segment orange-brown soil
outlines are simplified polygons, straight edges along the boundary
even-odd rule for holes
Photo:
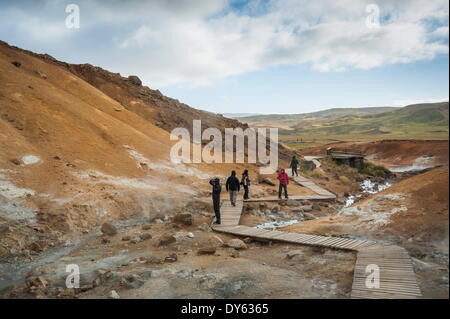
[[[398,166],[407,166],[414,165],[417,160],[424,156],[433,157],[429,160],[431,165],[441,165],[448,164],[449,144],[448,140],[382,140],[384,141],[364,142],[349,142],[328,144],[318,147],[304,149],[300,153],[307,155],[322,155],[326,153],[326,148],[331,147],[336,147],[351,148],[363,151],[367,159],[375,163],[389,167]]]

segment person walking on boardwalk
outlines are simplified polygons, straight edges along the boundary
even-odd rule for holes
[[[236,206],[236,202],[237,194],[240,190],[240,184],[239,180],[236,176],[236,171],[232,170],[231,175],[227,180],[226,183],[226,189],[230,196],[230,201],[233,206]]]
[[[287,186],[289,183],[289,177],[286,173],[284,168],[282,168],[280,173],[278,174],[277,179],[280,181],[278,195],[279,199],[281,199],[282,190],[284,190],[284,195],[287,200],[288,198]]]
[[[212,186],[212,198],[216,221],[213,223],[217,224],[221,224],[220,203],[220,196],[222,187],[221,187],[219,178],[214,178],[209,181],[209,182]]]
[[[294,176],[294,172],[297,177],[298,175],[297,169],[299,162],[295,155],[292,158],[290,165],[290,166],[292,170],[292,176]]]
[[[250,181],[248,171],[247,169],[243,171],[241,183],[243,185],[244,189],[244,197],[243,195],[244,200],[249,199],[249,191]]]

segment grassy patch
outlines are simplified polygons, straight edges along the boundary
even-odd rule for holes
[[[381,177],[386,178],[392,175],[392,172],[386,168],[382,166],[373,164],[374,163],[369,162],[365,162],[364,168],[360,169],[358,173],[366,175],[373,177]]]

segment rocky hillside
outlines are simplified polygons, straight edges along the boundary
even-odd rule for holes
[[[42,225],[33,227],[50,227],[46,235],[53,233],[55,238],[64,233],[88,231],[103,221],[128,217],[134,214],[142,214],[148,217],[162,213],[172,213],[191,199],[208,195],[209,186],[206,180],[212,176],[226,176],[231,169],[242,170],[247,167],[256,176],[257,165],[211,164],[174,165],[170,160],[170,150],[174,141],[170,141],[169,132],[175,127],[191,128],[193,119],[202,120],[203,127],[247,127],[239,122],[219,115],[197,110],[142,85],[138,78],[131,76],[127,78],[90,65],[73,65],[58,61],[45,54],[36,54],[0,42],[0,168],[0,225]],[[25,245],[36,237],[22,236],[19,244],[8,243],[8,247]],[[19,227],[21,231],[28,232],[29,228]],[[282,148],[285,158],[290,155]]]
[[[221,115],[195,109],[175,99],[165,96],[158,90],[153,90],[146,86],[142,86],[141,80],[135,76],[123,77],[119,74],[110,72],[99,67],[93,66],[89,64],[71,64],[59,61],[46,54],[38,54],[15,47],[10,46],[4,42],[0,42],[0,46],[31,56],[35,57],[51,65],[59,66],[70,72],[99,90],[119,103],[129,111],[138,115],[156,126],[160,127],[169,132],[176,127],[192,128],[192,120],[201,118],[203,127],[216,127],[222,129],[226,127],[247,127],[246,125],[232,119],[226,118]]]

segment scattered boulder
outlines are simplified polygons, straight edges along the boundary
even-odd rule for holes
[[[227,241],[227,246],[232,248],[239,249],[247,249],[247,245],[241,240],[236,238],[234,239],[233,239],[228,242]]]
[[[163,214],[158,214],[156,215],[152,217],[151,216],[150,222],[157,222],[157,224],[159,219],[160,222],[164,222],[163,221],[165,217]]]
[[[178,260],[177,255],[178,254],[173,253],[165,257],[165,262],[176,262]]]
[[[291,250],[293,251],[289,251],[286,256],[289,259],[293,259],[294,257],[299,258],[297,257],[302,257],[304,253],[302,252],[304,251],[298,250]]]
[[[9,161],[16,165],[20,165],[22,163],[17,159],[12,159]]]
[[[128,75],[128,79],[133,85],[140,86],[142,85],[142,82],[139,77],[134,75],[130,75],[129,77]]]
[[[132,239],[131,237],[130,243],[132,244],[136,244],[142,241],[141,240],[139,237],[133,237]]]
[[[185,240],[189,238],[193,238],[196,236],[191,232],[178,232],[174,235],[177,241],[181,241]]]
[[[12,61],[11,64],[18,68],[22,67],[21,66],[21,63],[17,61]]]
[[[206,223],[204,223],[200,225],[197,228],[200,230],[207,232],[211,232],[212,230],[210,226]]]
[[[102,283],[102,279],[100,276],[96,278],[92,281],[92,287],[94,288],[100,286]]]
[[[215,254],[215,253],[217,249],[215,246],[207,246],[209,247],[204,247],[199,249],[197,252],[198,255],[210,255]]]
[[[238,258],[240,255],[239,251],[235,249],[232,249],[230,253],[230,257],[234,258]]]
[[[301,204],[300,202],[296,200],[288,199],[285,203],[286,206],[295,207],[300,206]]]
[[[193,215],[190,213],[179,213],[175,215],[173,221],[177,223],[180,223],[186,225],[192,225],[193,223]]]
[[[303,213],[305,220],[313,220],[317,218],[317,217],[312,214],[308,213]]]
[[[149,233],[144,233],[139,236],[139,237],[141,241],[143,241],[148,240],[152,238],[152,235]]]
[[[321,211],[321,206],[319,204],[315,203],[312,205],[312,209],[316,211]]]
[[[46,245],[47,244],[43,241],[34,241],[36,242],[32,242],[29,246],[29,249],[32,251],[37,252],[41,252],[45,249]]]
[[[210,242],[215,246],[223,246],[224,244],[223,240],[219,237],[215,235],[211,238],[210,238],[209,242]]]
[[[176,240],[175,236],[166,234],[160,237],[158,242],[158,246],[163,246],[171,244],[176,242]]]
[[[152,226],[151,224],[147,224],[142,226],[142,230],[150,230]]]
[[[112,236],[116,235],[118,233],[117,229],[113,224],[106,222],[101,227],[101,231],[102,233],[107,235]]]
[[[128,274],[121,279],[121,285],[128,289],[136,289],[141,287],[145,282],[145,281],[141,279],[139,275],[135,274]]]
[[[27,287],[46,288],[49,283],[46,279],[41,276],[37,276],[37,277],[27,279],[26,282]]]
[[[301,207],[297,207],[291,210],[293,213],[303,213],[303,209]]]
[[[271,213],[275,214],[279,212],[279,208],[281,208],[277,205],[276,205],[272,207],[271,212]]]
[[[162,258],[160,258],[156,256],[147,256],[149,257],[145,257],[145,264],[161,264],[163,262]]]
[[[244,243],[248,244],[253,242],[253,239],[251,237],[247,237],[243,239]]]
[[[311,212],[313,210],[313,206],[311,205],[304,205],[302,207],[301,205],[301,209],[304,211],[302,212]]]
[[[128,235],[122,237],[122,241],[130,241],[131,239],[132,238]]]

